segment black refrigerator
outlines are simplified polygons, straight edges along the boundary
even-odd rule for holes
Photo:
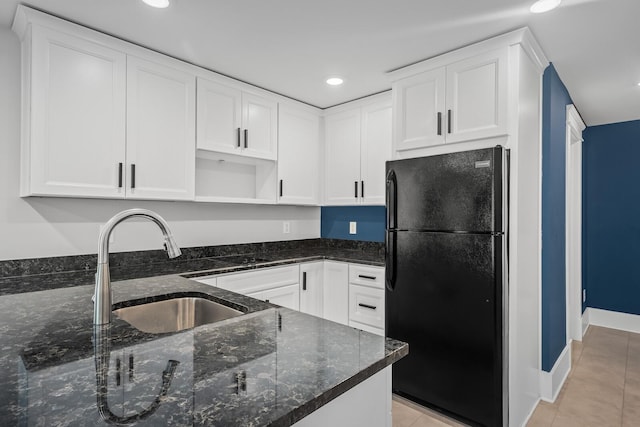
[[[507,328],[508,304],[507,286],[508,150],[498,147],[387,162],[386,293],[386,335],[409,343],[409,354],[392,366],[392,386],[394,393],[474,425],[491,426],[506,426],[508,422]]]

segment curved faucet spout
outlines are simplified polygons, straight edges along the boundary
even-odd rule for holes
[[[111,319],[111,311],[112,297],[109,268],[109,239],[113,230],[120,222],[133,217],[140,217],[148,219],[155,223],[159,227],[163,234],[165,242],[165,248],[170,259],[181,255],[181,251],[174,239],[165,220],[155,212],[145,209],[136,208],[123,211],[113,216],[105,225],[102,229],[99,236],[97,268],[94,299],[94,324],[101,325],[110,323]]]

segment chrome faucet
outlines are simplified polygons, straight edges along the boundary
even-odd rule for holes
[[[102,229],[99,236],[96,280],[94,298],[94,325],[103,325],[111,323],[112,294],[109,267],[109,239],[112,232],[116,225],[125,220],[132,217],[140,217],[148,219],[156,223],[161,230],[165,240],[165,248],[168,254],[169,258],[175,258],[181,255],[181,251],[175,242],[172,236],[167,223],[163,218],[154,212],[149,210],[136,208],[123,211],[113,216],[105,225]]]

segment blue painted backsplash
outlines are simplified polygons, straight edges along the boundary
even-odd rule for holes
[[[384,206],[330,206],[321,208],[321,237],[326,238],[356,240],[378,242],[384,242],[385,234],[385,228],[386,210]],[[349,234],[349,221],[356,221],[357,234]]]

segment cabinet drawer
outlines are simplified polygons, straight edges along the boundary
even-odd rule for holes
[[[378,267],[359,265],[349,264],[349,283],[354,284],[382,289],[384,289],[384,268]]]
[[[378,328],[384,328],[384,322],[385,308],[384,304],[385,298],[385,294],[384,290],[371,288],[364,286],[349,284],[349,320],[361,323]]]
[[[244,294],[252,293],[283,286],[294,284],[298,284],[299,276],[299,265],[292,265],[292,266],[269,268],[263,268],[248,272],[234,274],[217,277],[217,286],[224,289]]]

